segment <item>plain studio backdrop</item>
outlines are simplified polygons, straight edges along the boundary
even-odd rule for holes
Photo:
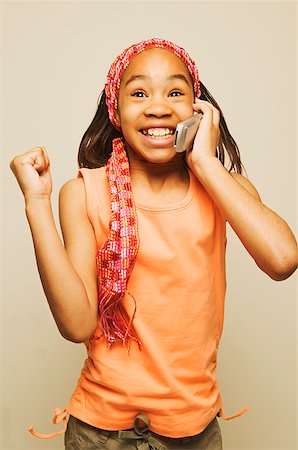
[[[2,109],[3,139],[1,147],[2,211],[2,374],[2,449],[63,449],[63,437],[42,441],[31,436],[26,429],[33,424],[39,432],[51,432],[62,426],[52,426],[51,420],[55,406],[65,407],[75,387],[85,358],[84,346],[65,341],[57,331],[39,281],[29,229],[25,219],[23,197],[8,166],[13,156],[36,146],[45,146],[50,156],[54,186],[52,200],[56,219],[58,191],[63,183],[77,174],[77,151],[82,136],[94,115],[99,94],[102,90],[109,65],[126,46],[148,37],[164,37],[184,47],[197,62],[201,79],[221,106],[232,135],[238,143],[248,175],[259,191],[264,203],[280,214],[295,231],[296,183],[296,2],[225,1],[71,2],[48,2],[2,1]],[[230,228],[228,232],[226,313],[224,332],[220,347],[218,373],[225,414],[231,415],[247,404],[250,411],[238,419],[227,422],[220,420],[225,450],[297,449],[297,405],[296,276],[282,282],[275,282],[259,270]]]

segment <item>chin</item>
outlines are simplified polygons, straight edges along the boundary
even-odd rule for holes
[[[179,160],[180,160],[179,155],[176,154],[176,152],[172,152],[171,154],[165,155],[151,155],[145,158],[147,162],[149,162],[155,164],[165,164]]]
[[[129,157],[131,159],[147,162],[155,164],[164,164],[181,159],[180,155],[175,152],[174,148],[164,149],[150,149],[150,151],[146,151],[142,152],[139,150],[135,151],[130,148],[128,151]]]

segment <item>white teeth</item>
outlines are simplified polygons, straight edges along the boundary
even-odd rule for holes
[[[173,134],[173,130],[171,130],[168,128],[149,128],[151,129],[143,130],[143,134],[147,135],[147,134],[151,137],[165,137]]]

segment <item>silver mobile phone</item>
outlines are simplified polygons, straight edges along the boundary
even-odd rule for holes
[[[175,135],[174,147],[177,152],[182,152],[188,150],[191,146],[194,139],[203,115],[202,113],[195,113],[191,118],[185,121],[178,123],[176,128]]]

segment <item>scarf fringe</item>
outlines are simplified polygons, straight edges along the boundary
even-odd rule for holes
[[[133,330],[132,323],[136,313],[136,303],[134,298],[131,294],[127,292],[134,300],[134,311],[132,316],[128,322],[123,313],[123,309],[120,304],[124,297],[125,293],[113,293],[103,290],[102,288],[99,300],[99,309],[103,334],[108,343],[108,347],[111,347],[117,338],[120,339],[129,351],[130,347],[130,341],[131,339],[135,340],[140,347],[140,342],[137,337],[135,331]]]

